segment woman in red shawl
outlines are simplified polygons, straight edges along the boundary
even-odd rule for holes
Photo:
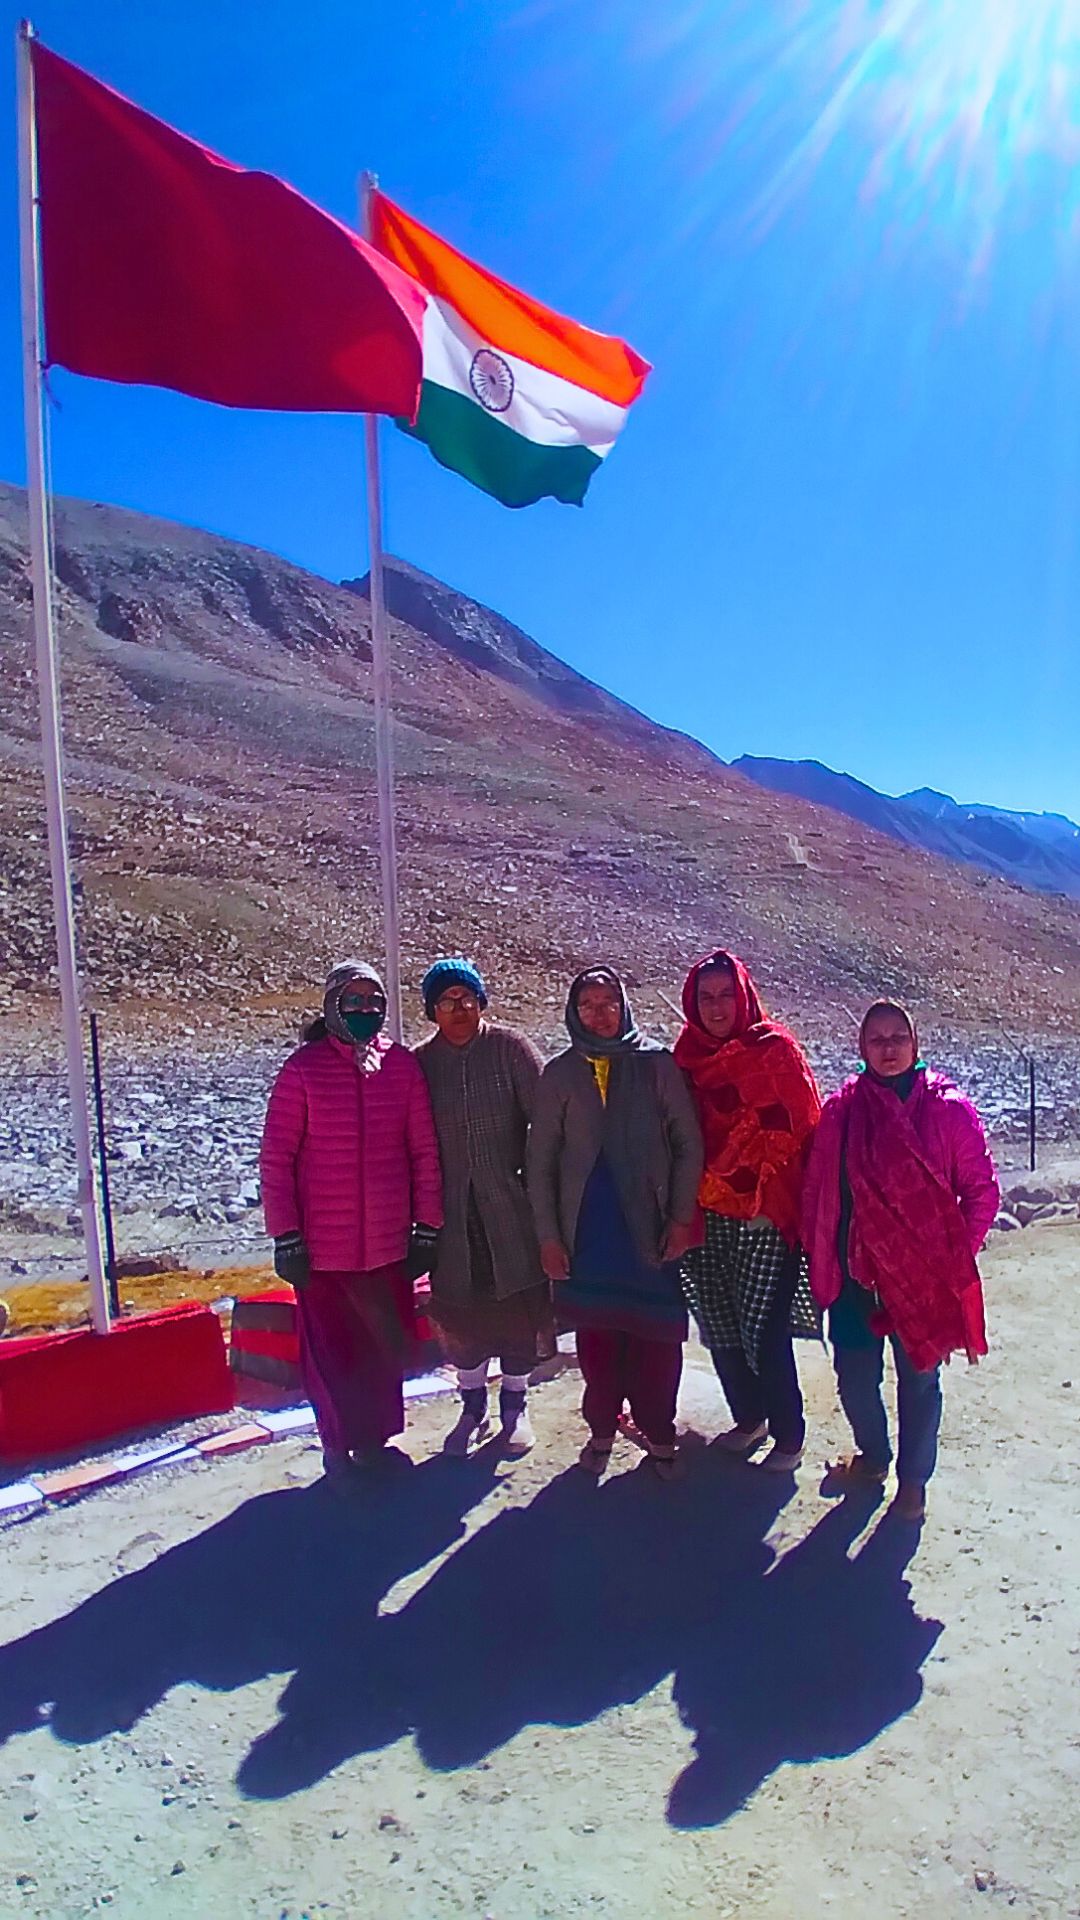
[[[804,1152],[822,1109],[813,1074],[794,1035],[765,1016],[753,979],[738,957],[718,949],[690,969],[681,994],[685,1024],[673,1052],[693,1086],[705,1142],[705,1167],[699,1193],[706,1229],[705,1245],[688,1253],[683,1264],[684,1291],[716,1368],[736,1425],[719,1442],[731,1451],[749,1455],[769,1434],[774,1444],[762,1464],[775,1471],[792,1471],[801,1460],[805,1437],[802,1400],[792,1346],[792,1330],[818,1334],[817,1317],[809,1296],[799,1241],[800,1193]]]
[[[897,1514],[917,1524],[925,1512],[925,1487],[935,1468],[941,1410],[940,1363],[957,1350],[973,1362],[986,1352],[982,1292],[976,1259],[996,1214],[1000,1192],[979,1114],[952,1083],[920,1062],[916,1025],[905,1007],[884,999],[867,1010],[858,1036],[863,1069],[828,1100],[811,1150],[803,1194],[804,1235],[815,1297],[827,1309],[839,1394],[859,1451],[834,1465],[830,1476],[839,1487],[880,1486],[887,1478],[892,1452],[882,1394],[885,1337],[890,1337],[896,1370],[899,1429]]]

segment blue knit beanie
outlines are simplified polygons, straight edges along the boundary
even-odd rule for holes
[[[488,1005],[483,979],[477,967],[462,956],[439,959],[430,966],[420,983],[426,1016],[434,1022],[436,1003],[443,993],[452,986],[463,986],[474,993],[482,1010]]]

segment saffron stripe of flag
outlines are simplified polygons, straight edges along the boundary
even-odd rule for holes
[[[435,458],[508,506],[524,506],[549,496],[570,504],[581,504],[591,478],[616,441],[650,368],[624,341],[589,329],[552,311],[467,259],[378,192],[372,196],[372,231],[375,244],[419,283],[428,296],[423,328],[423,378],[419,414],[409,430],[428,445]]]

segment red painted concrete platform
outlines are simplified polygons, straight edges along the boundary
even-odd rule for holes
[[[84,1329],[4,1340],[0,1349],[0,1460],[42,1459],[119,1437],[124,1433],[231,1409],[235,1394],[220,1323],[210,1308],[199,1303],[185,1303],[119,1321],[106,1337]]]

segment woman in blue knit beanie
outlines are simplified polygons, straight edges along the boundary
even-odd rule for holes
[[[437,960],[420,983],[425,1009],[438,1031],[416,1050],[431,1096],[443,1173],[445,1223],[432,1269],[430,1317],[447,1358],[457,1369],[462,1411],[445,1444],[447,1452],[463,1455],[489,1433],[487,1374],[492,1357],[501,1367],[501,1444],[509,1454],[525,1453],[535,1442],[527,1408],[527,1381],[535,1366],[555,1352],[551,1288],[544,1276],[524,1179],[526,1137],[542,1063],[532,1043],[520,1033],[486,1022],[487,994],[479,970],[467,959],[456,957]]]
[[[488,1002],[483,980],[478,968],[465,957],[440,958],[430,966],[421,983],[421,992],[427,1017],[432,1021],[436,1020],[436,1006],[441,996],[452,986],[461,986],[474,996],[481,1012],[486,1009]]]

